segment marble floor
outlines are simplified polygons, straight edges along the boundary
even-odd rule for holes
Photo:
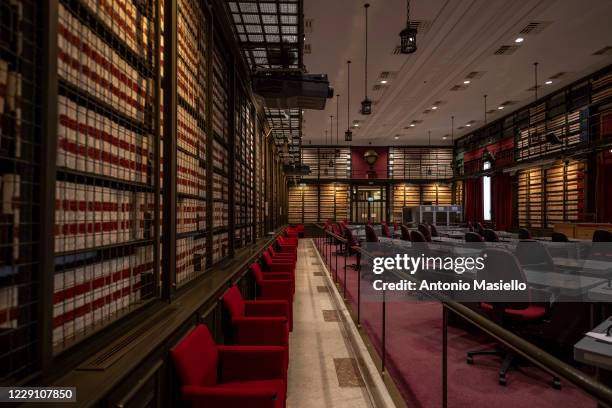
[[[294,327],[290,339],[290,358],[287,406],[291,408],[330,407],[344,407],[357,408],[373,406],[354,358],[330,296],[330,291],[334,288],[328,287],[324,268],[317,256],[315,247],[310,239],[301,239],[298,248],[298,261],[296,269],[296,291],[294,301]]]

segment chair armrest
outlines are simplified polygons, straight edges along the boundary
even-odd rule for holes
[[[228,382],[269,379],[286,379],[286,370],[287,348],[280,346],[217,346],[222,382]]]
[[[282,272],[264,271],[263,273],[263,277],[265,281],[272,280],[287,280],[292,281],[293,279],[293,274],[290,272],[285,272],[287,271]]]
[[[288,342],[288,317],[241,317],[233,318],[232,322],[236,329],[237,333],[237,343],[247,345],[274,345],[287,346]]]
[[[290,263],[280,262],[273,262],[267,265],[267,266],[270,271],[275,272],[293,272],[296,266]]]
[[[257,301],[244,301],[245,305],[245,313],[248,317],[261,316],[272,317],[276,316],[281,317],[289,317],[289,305],[287,301],[283,300],[259,300]]]
[[[268,389],[264,388],[246,388],[242,389],[238,388],[202,387],[196,386],[184,386],[182,389],[182,395],[184,400],[192,402],[192,406],[208,406],[212,407],[225,406],[245,406],[257,408],[275,408],[278,396],[275,390],[271,388]]]

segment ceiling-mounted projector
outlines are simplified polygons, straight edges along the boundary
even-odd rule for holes
[[[333,97],[334,93],[333,88],[329,87],[329,82],[326,74],[306,74],[298,69],[272,69],[268,70],[258,70],[253,75],[253,89],[256,94],[263,98],[267,108],[286,109],[295,108],[321,110],[325,109],[326,100]]]

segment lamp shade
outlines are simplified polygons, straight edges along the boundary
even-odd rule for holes
[[[349,142],[352,141],[352,131],[350,130],[346,130],[345,133],[345,141]]]
[[[368,98],[366,97],[361,103],[361,114],[364,115],[370,115],[372,112],[372,101]]]

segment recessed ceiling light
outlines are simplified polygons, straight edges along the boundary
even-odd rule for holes
[[[439,107],[436,106],[432,106],[431,109],[433,110],[435,110]]]
[[[359,125],[360,124],[356,123],[352,126],[357,127],[359,127]]]
[[[415,127],[415,125],[416,124],[412,123],[411,122],[410,127]]]
[[[468,123],[464,126],[469,127],[471,127],[471,125],[472,124]]]
[[[469,80],[464,80],[463,83],[466,84],[470,84],[471,81]]]
[[[497,110],[498,109],[500,110],[504,109],[504,106],[498,106]]]
[[[380,83],[383,84],[387,84],[388,81],[386,80],[381,80]]]
[[[523,37],[519,37],[515,39],[515,43],[521,43],[525,40],[524,39]]]
[[[442,138],[443,140],[447,140],[447,136],[443,136]]]
[[[397,136],[395,136],[394,139],[397,140],[400,138]]]
[[[551,80],[549,80],[544,83],[547,85],[549,85],[553,83],[553,81]]]

